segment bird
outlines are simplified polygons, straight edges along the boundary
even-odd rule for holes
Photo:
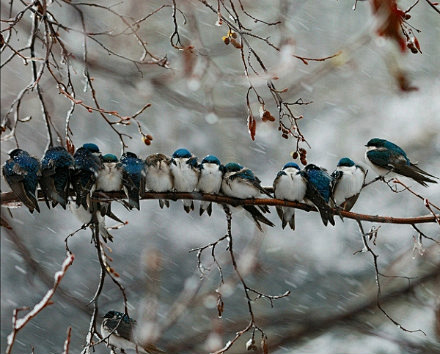
[[[52,200],[52,208],[59,204],[65,209],[68,201],[68,195],[71,177],[74,167],[74,157],[62,146],[48,148],[41,160],[41,171],[40,186],[45,197],[47,206],[49,207],[49,200]]]
[[[134,332],[136,328],[137,322],[126,314],[112,310],[106,313],[101,324],[101,334],[105,342],[106,342],[110,345],[123,350],[134,350],[138,353],[156,354],[163,353],[165,352],[150,343],[145,346],[139,344],[134,335]]]
[[[186,148],[179,148],[173,153],[170,167],[174,182],[174,190],[178,192],[193,192],[197,188],[200,172],[198,166],[197,157],[193,156]],[[184,209],[188,214],[191,210],[194,210],[194,203],[192,199],[184,199],[183,201]]]
[[[24,205],[28,208],[31,213],[35,210],[40,211],[37,198],[35,194],[41,173],[40,162],[36,158],[29,155],[29,153],[21,149],[17,148],[8,153],[10,157],[5,163],[2,169],[3,175],[5,179],[12,191]]]
[[[228,162],[224,167],[224,173],[222,181],[221,190],[224,195],[241,199],[255,198],[259,196],[261,192],[271,195],[260,185],[260,180],[254,175],[252,171],[235,162]],[[243,205],[242,208],[249,212],[259,230],[263,232],[260,222],[261,222],[269,226],[274,226],[274,224],[269,220],[253,205]],[[258,207],[265,213],[270,211],[268,207],[266,205]]]
[[[112,154],[106,154],[102,156],[102,166],[98,173],[96,184],[96,189],[104,192],[108,192],[119,191],[122,189],[122,175],[123,173],[122,166],[118,159],[116,155]],[[102,216],[107,215],[112,215],[111,210],[111,202],[100,202],[99,207]]]
[[[284,200],[301,202],[304,199],[307,187],[306,181],[302,175],[300,167],[294,162],[289,162],[284,165],[282,170],[278,172],[273,184],[275,198]],[[295,230],[295,208],[277,206],[276,209],[279,216],[282,222],[282,228],[284,229],[288,222],[292,230]]]
[[[345,157],[340,159],[335,170],[331,175],[333,179],[332,192],[332,199],[336,207],[340,207],[346,211],[350,211],[356,202],[359,196],[365,181],[366,173],[365,169],[359,165],[355,164],[355,162],[347,157]]]
[[[127,152],[122,155],[120,160],[122,168],[122,180],[123,188],[128,198],[129,207],[130,209],[135,208],[140,210],[140,206],[139,199],[141,192],[145,191],[145,165],[143,160],[137,157],[136,153]]]
[[[156,192],[167,192],[173,190],[173,177],[170,170],[171,158],[161,153],[159,153],[149,155],[145,160],[146,180],[146,188],[151,191]],[[169,201],[167,200],[159,199],[159,205],[162,209],[164,206],[169,207]]]
[[[231,196],[242,199],[252,198],[256,198],[262,193],[272,197],[270,193],[261,186],[261,181],[254,174],[251,170],[240,165],[236,163],[232,162],[225,165],[225,174],[222,183],[222,189],[225,194]]]
[[[105,242],[109,241],[113,241],[113,237],[108,231],[105,224],[105,219],[103,215],[102,215],[96,202],[90,204],[90,207],[85,208],[81,203],[79,206],[69,201],[69,209],[76,218],[81,222],[83,226],[88,226],[93,223],[97,223],[99,232],[102,236]],[[121,222],[121,220],[112,214],[109,216],[118,221]]]
[[[72,175],[72,183],[76,196],[76,206],[82,205],[86,210],[89,208],[88,197],[94,191],[99,171],[102,167],[102,163],[101,154],[97,145],[92,143],[85,143],[82,147],[78,148],[74,154],[74,166],[75,168]]]
[[[212,155],[208,155],[204,157],[199,167],[200,171],[200,175],[197,188],[202,193],[218,194],[221,188],[223,173],[224,168],[220,161],[216,156]],[[208,215],[210,216],[212,212],[212,202],[206,201],[201,201],[199,214],[202,215],[206,209]]]
[[[405,152],[400,147],[393,143],[384,139],[374,138],[369,140],[367,144],[365,145],[367,148],[365,156],[366,160],[380,176],[384,176],[390,173],[390,172],[410,178],[425,187],[428,187],[427,182],[432,183],[436,183],[438,182],[428,177],[438,179],[438,178],[419,168],[415,163],[411,163]]]
[[[301,171],[301,175],[306,179],[307,187],[305,196],[305,200],[316,207],[319,211],[323,222],[326,227],[329,221],[333,226],[335,223],[332,210],[328,204],[330,200],[331,195],[332,177],[327,173],[325,169],[319,167],[313,164],[309,164]]]

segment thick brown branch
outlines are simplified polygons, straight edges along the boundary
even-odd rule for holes
[[[233,206],[248,205],[287,206],[306,211],[317,211],[314,207],[303,203],[276,199],[263,198],[259,199],[241,199],[233,198],[222,195],[205,194],[198,192],[189,193],[175,192],[166,192],[162,193],[148,192],[143,192],[139,198],[143,200],[154,199],[167,199],[171,200],[188,199],[209,201],[221,204],[228,204]],[[337,211],[334,209],[335,213],[345,218],[379,223],[404,224],[436,223],[436,219],[440,218],[440,214],[412,217],[397,217],[373,215],[355,213],[341,210]],[[104,194],[98,192],[94,194],[94,198],[98,200],[111,200],[126,199],[125,192],[107,192]],[[20,202],[12,192],[1,193],[1,204],[5,206],[9,204],[15,204]],[[38,190],[38,199],[43,202],[44,199],[42,193]]]

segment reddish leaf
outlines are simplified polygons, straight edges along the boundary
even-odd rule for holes
[[[75,147],[71,141],[69,137],[67,137],[66,140],[66,148],[69,153],[73,155],[75,150]]]
[[[398,8],[397,5],[396,0],[370,0],[371,6],[372,6],[373,14],[378,17],[379,24],[380,24],[377,30],[378,35],[391,38],[398,44],[402,52],[406,50],[406,43],[405,39],[401,30],[401,26],[402,22],[406,15],[405,12]]]
[[[255,118],[251,115],[249,115],[248,118],[247,122],[248,124],[248,130],[252,140],[255,140],[256,128],[256,122]]]

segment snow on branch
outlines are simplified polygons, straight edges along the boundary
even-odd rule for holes
[[[12,321],[13,327],[12,332],[8,335],[7,339],[7,343],[6,354],[10,354],[17,335],[20,330],[26,326],[28,322],[44,309],[46,307],[52,304],[51,300],[56,290],[65,274],[67,270],[72,264],[74,260],[74,254],[68,252],[67,256],[62,265],[61,270],[55,273],[54,278],[54,284],[53,286],[40,301],[40,302],[35,305],[31,311],[27,313],[24,317],[19,319],[18,316],[19,311],[26,310],[30,309],[28,307],[16,308],[13,313],[13,317]]]

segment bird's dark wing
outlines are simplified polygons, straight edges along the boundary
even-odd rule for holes
[[[323,222],[326,227],[329,221],[333,226],[335,225],[335,221],[334,221],[332,209],[328,206],[326,202],[319,192],[311,183],[307,183],[306,197],[316,206],[320,213]]]
[[[335,170],[331,175],[332,180],[331,185],[331,196],[333,196],[338,184],[339,184],[341,177],[342,179],[343,173],[342,171]]]
[[[390,150],[383,148],[367,151],[366,155],[369,160],[375,165],[376,165],[385,169],[391,170],[393,167],[390,163],[391,158],[391,154]],[[394,163],[398,160],[395,155],[393,159]],[[406,164],[406,161],[402,155],[403,161],[404,159]]]
[[[14,176],[12,177],[8,177],[7,180],[8,183],[14,193],[22,203],[26,205],[32,214],[35,208],[40,213],[38,202],[35,196],[31,193],[26,191],[24,187],[23,180],[20,176]]]
[[[263,231],[261,225],[258,223],[261,222],[271,227],[275,226],[272,222],[265,217],[255,206],[251,205],[243,205],[243,208],[250,213],[260,231]]]
[[[426,175],[431,177],[436,178],[436,177],[424,171],[411,162],[404,156],[393,152],[389,152],[388,157],[389,155],[389,163],[387,168],[398,174],[414,179],[417,182],[426,187],[428,185],[424,182],[437,183],[437,182],[425,176]]]
[[[351,197],[346,199],[342,204],[341,206],[344,211],[350,211],[356,202],[360,194],[360,193],[357,194]]]
[[[132,324],[127,322],[122,319],[109,319],[111,318],[107,319],[105,325],[108,327],[109,331],[113,332],[114,334],[119,336],[127,340],[131,341],[132,339]],[[112,329],[116,328],[114,331]]]
[[[413,179],[420,184],[426,187],[429,186],[425,183],[428,182],[432,183],[436,183],[438,182],[434,180],[425,176],[426,175],[430,176],[434,178],[438,178],[434,176],[433,176],[417,167],[416,165],[412,164],[408,165],[396,165],[393,169],[393,171],[397,173]]]

